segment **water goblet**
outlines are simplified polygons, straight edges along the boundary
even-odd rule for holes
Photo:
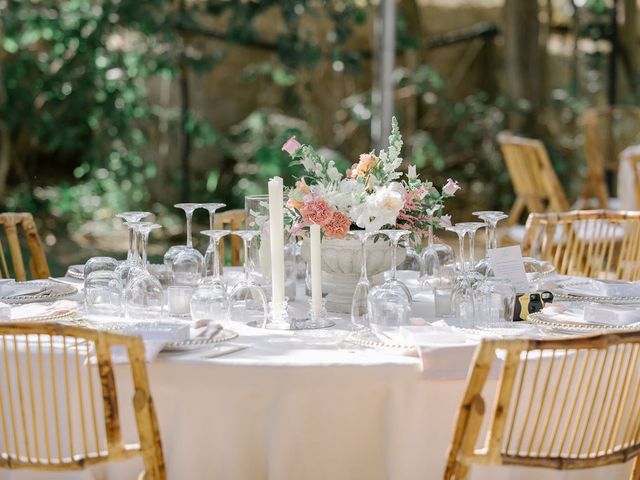
[[[485,227],[485,223],[481,222],[462,222],[458,223],[468,227],[469,244],[468,263],[466,269],[467,274],[471,282],[474,283],[482,279],[484,277],[476,271],[475,268],[476,263],[475,256],[475,239],[477,230],[481,228]]]
[[[509,217],[504,212],[498,211],[477,211],[472,213],[486,223],[486,242],[485,257],[478,262],[475,266],[476,271],[485,276],[489,273],[491,267],[488,255],[489,250],[497,248],[497,239],[496,230],[498,222]]]
[[[433,232],[433,225],[429,225],[427,245],[421,253],[421,265],[422,269],[420,273],[421,283],[426,283],[430,281],[439,279],[442,267],[452,262],[454,258],[454,252],[451,246],[443,243],[434,243],[435,236]]]
[[[369,327],[370,322],[368,304],[368,296],[370,292],[371,286],[367,273],[367,252],[366,243],[369,238],[378,233],[377,231],[370,232],[363,230],[356,230],[348,232],[359,240],[361,248],[361,272],[359,280],[354,291],[351,309],[351,328],[358,329],[365,327]]]
[[[238,230],[231,233],[239,236],[243,239],[244,250],[243,279],[233,287],[230,294],[231,318],[235,320],[254,320],[258,323],[266,323],[268,314],[268,300],[266,294],[261,286],[255,281],[253,273],[253,263],[250,257],[250,249],[254,240],[261,232],[254,230]]]
[[[115,271],[105,270],[99,270],[91,273],[84,280],[84,301],[87,314],[91,316],[120,316],[122,305],[122,290],[120,280]]]
[[[411,309],[411,303],[403,289],[399,287],[396,283],[387,281],[382,284],[371,289],[367,299],[368,307],[370,327],[376,335],[384,341],[393,340],[401,326],[409,325],[409,321]]]
[[[200,232],[200,233],[209,237],[213,243],[214,247],[211,252],[211,259],[208,263],[211,267],[211,275],[207,274],[206,278],[210,279],[213,283],[217,283],[221,285],[226,289],[226,285],[222,277],[221,267],[220,269],[221,261],[219,254],[219,243],[222,238],[232,233],[230,230],[205,230]]]
[[[229,297],[224,284],[214,281],[212,277],[206,277],[201,280],[200,284],[195,290],[190,301],[190,309],[191,317],[193,322],[204,321],[204,320],[226,326],[230,317],[230,304]]]

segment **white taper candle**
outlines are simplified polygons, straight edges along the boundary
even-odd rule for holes
[[[274,305],[284,302],[285,282],[284,249],[284,221],[283,198],[283,179],[280,177],[274,177],[268,182],[269,200],[269,216],[270,238],[271,262],[272,300]]]
[[[322,309],[322,296],[321,251],[321,230],[319,225],[310,225],[310,249],[311,271],[311,285],[312,307],[312,314],[315,316],[320,316]]]

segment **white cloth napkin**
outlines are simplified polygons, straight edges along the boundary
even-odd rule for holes
[[[640,326],[640,309],[633,306],[602,305],[596,304],[589,305],[583,308],[577,307],[570,307],[560,304],[553,304],[545,307],[542,311],[543,318],[546,320],[570,324],[594,324],[619,326],[622,325],[636,325]]]
[[[599,296],[640,296],[640,284],[636,282],[630,282],[610,280],[592,280],[582,283],[578,283],[574,285],[567,285],[562,288],[567,292],[576,295]]]
[[[422,373],[425,378],[434,379],[461,379],[467,376],[467,368],[470,363],[481,336],[477,334],[467,332],[450,326],[445,321],[437,321],[427,326],[417,327],[403,327],[403,334],[415,344],[419,353],[422,365]]]

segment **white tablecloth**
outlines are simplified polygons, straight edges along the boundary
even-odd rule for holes
[[[423,373],[420,358],[357,348],[340,348],[336,345],[345,333],[338,328],[320,331],[292,332],[263,331],[240,324],[233,324],[241,336],[233,342],[249,345],[248,349],[223,357],[204,360],[207,350],[161,356],[148,366],[153,397],[156,405],[169,479],[192,480],[206,479],[227,480],[378,480],[441,479],[459,402],[465,387],[464,373],[469,365],[469,349],[433,352],[450,360],[437,374]],[[578,472],[560,472],[527,468],[473,467],[471,479],[554,479],[607,480],[627,478],[630,466],[625,465]],[[0,479],[35,479],[39,478],[80,479],[135,479],[142,466],[138,459],[75,474],[42,475],[31,472],[1,472]],[[132,394],[126,387],[120,391],[123,426],[130,434],[135,432],[133,417],[126,405]],[[118,375],[127,371],[128,365],[118,365]]]

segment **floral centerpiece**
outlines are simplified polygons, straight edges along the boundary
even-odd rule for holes
[[[339,171],[332,160],[326,160],[311,146],[300,144],[293,136],[282,147],[292,158],[294,162],[303,165],[305,173],[288,192],[287,221],[291,226],[291,232],[295,234],[311,224],[319,224],[325,236],[332,238],[344,238],[352,228],[372,231],[388,228],[406,229],[420,236],[426,235],[431,225],[436,228],[450,225],[450,216],[444,214],[444,200],[454,195],[459,188],[458,183],[450,179],[440,191],[428,180],[421,180],[417,174],[415,165],[409,166],[406,174],[399,170],[403,162],[401,151],[403,143],[395,116],[392,120],[392,129],[387,150],[382,150],[377,154],[373,151],[360,155],[359,162],[354,164],[344,174]]]
[[[332,160],[325,159],[311,146],[300,144],[293,136],[281,148],[296,162],[304,167],[304,175],[287,191],[288,199],[285,220],[293,234],[299,233],[312,224],[320,224],[324,237],[322,247],[323,289],[327,294],[327,310],[335,312],[348,313],[361,266],[361,250],[359,242],[348,234],[349,230],[360,229],[374,231],[386,228],[410,230],[414,238],[426,236],[432,227],[439,228],[450,225],[450,216],[444,214],[444,201],[455,194],[459,187],[451,178],[440,191],[429,181],[420,179],[413,164],[404,174],[400,169],[403,162],[401,151],[403,143],[396,119],[393,117],[388,149],[364,154],[343,175]],[[367,269],[375,284],[380,279],[375,277],[390,267],[392,249],[387,241],[379,241],[367,247]],[[400,263],[404,258],[404,249],[398,257]]]

